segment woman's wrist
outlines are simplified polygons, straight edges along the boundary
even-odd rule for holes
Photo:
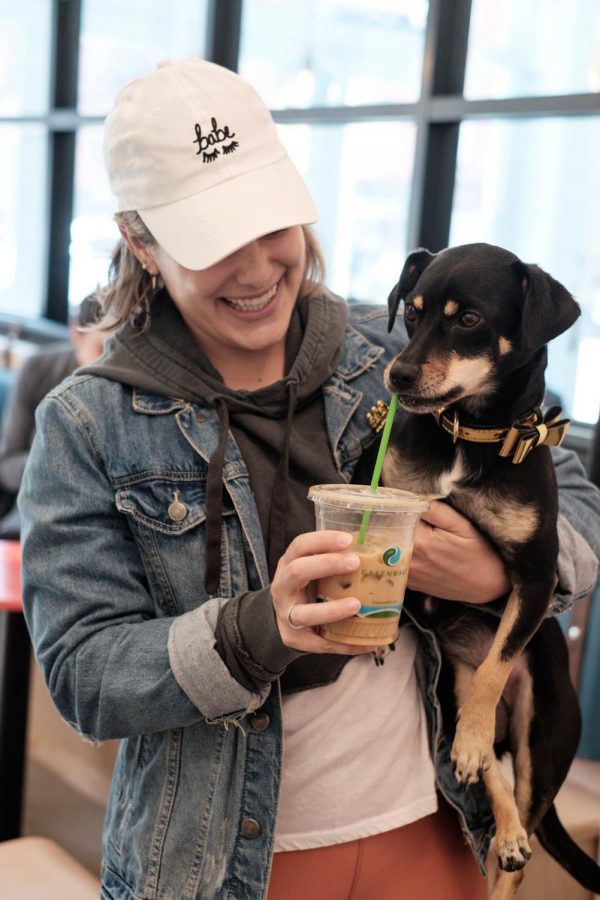
[[[235,679],[249,690],[256,691],[278,678],[292,661],[302,655],[301,651],[295,650],[284,645],[277,625],[269,587],[257,591],[244,593],[233,598],[224,604],[219,614],[215,636],[215,647]]]

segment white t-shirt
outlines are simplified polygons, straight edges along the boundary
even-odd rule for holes
[[[275,851],[301,850],[346,842],[373,835],[408,824],[437,810],[434,771],[428,748],[425,715],[414,669],[417,641],[413,629],[409,626],[401,628],[395,651],[387,655],[383,666],[376,666],[370,653],[350,660],[335,683],[285,696],[283,700],[283,724],[284,728],[282,789],[275,835]]]

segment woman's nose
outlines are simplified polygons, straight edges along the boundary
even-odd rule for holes
[[[242,285],[268,287],[273,273],[273,268],[267,246],[259,240],[255,240],[236,251],[236,262],[235,276],[237,281]]]

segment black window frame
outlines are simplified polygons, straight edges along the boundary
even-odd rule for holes
[[[429,0],[420,96],[412,103],[272,110],[278,123],[339,124],[372,120],[406,120],[416,123],[416,145],[409,213],[407,251],[422,245],[435,252],[448,245],[455,183],[459,132],[462,121],[486,118],[504,119],[600,115],[600,93],[467,100],[463,94],[472,0]],[[68,311],[69,251],[71,221],[73,214],[76,136],[82,126],[103,123],[103,116],[81,116],[77,110],[79,47],[83,0],[53,0],[50,94],[50,108],[47,116],[11,117],[11,122],[41,122],[48,130],[48,191],[45,260],[46,283],[41,318],[20,321],[20,333],[41,336],[56,323],[67,323]],[[206,57],[237,71],[244,11],[242,0],[208,0]],[[14,327],[16,318],[0,312],[0,332]]]

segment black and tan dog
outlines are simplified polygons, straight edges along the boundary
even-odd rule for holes
[[[495,845],[500,868],[492,896],[497,900],[514,897],[530,852],[528,836],[536,832],[542,844],[574,877],[594,892],[600,891],[600,869],[572,842],[557,818],[552,802],[568,771],[579,741],[580,719],[577,698],[569,678],[566,647],[559,625],[548,613],[557,578],[557,494],[555,473],[548,445],[560,443],[568,425],[557,407],[542,415],[547,342],[570,327],[581,311],[567,289],[535,265],[526,265],[508,251],[486,244],[469,244],[433,254],[424,249],[411,253],[389,300],[391,331],[401,299],[410,343],[386,368],[385,382],[407,412],[394,425],[384,468],[385,484],[444,498],[478,526],[502,555],[513,588],[499,617],[462,604],[427,601],[431,622],[440,640],[447,679],[440,692],[446,721],[457,721],[451,753],[458,781],[465,786],[483,778],[496,823]],[[515,792],[502,773],[496,757],[508,749],[513,754]]]

